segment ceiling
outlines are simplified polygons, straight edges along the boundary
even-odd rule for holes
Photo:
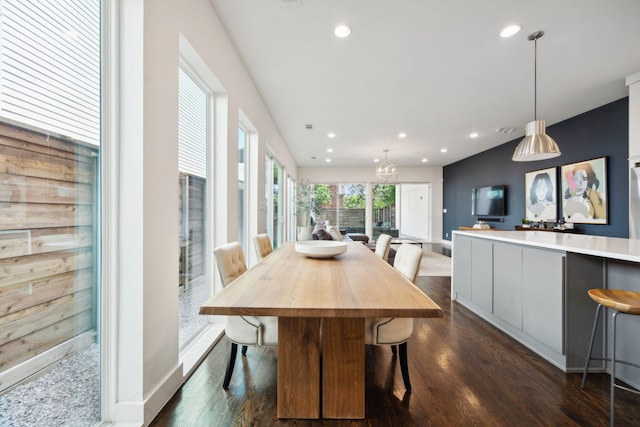
[[[628,95],[625,78],[640,71],[640,0],[539,0],[534,2],[518,0],[211,0],[299,167],[373,166],[374,157],[384,159],[384,149],[389,149],[388,158],[399,166],[444,166],[524,135],[524,125],[534,119],[534,43],[526,37],[539,29],[546,33],[537,43],[537,118],[551,125]],[[502,39],[498,34],[507,24],[521,24],[522,30],[511,38]],[[347,23],[353,31],[345,40],[334,37],[333,30],[338,23]],[[496,132],[500,129],[516,129],[509,133]],[[397,138],[400,131],[407,134],[406,139]],[[333,140],[326,135],[330,132],[337,134]],[[478,138],[470,138],[471,131],[479,134]]]

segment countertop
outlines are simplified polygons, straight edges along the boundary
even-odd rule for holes
[[[454,234],[499,241],[536,247],[601,257],[640,263],[640,239],[633,239],[577,234],[542,232],[544,231],[501,231],[487,230],[465,231],[453,230]]]

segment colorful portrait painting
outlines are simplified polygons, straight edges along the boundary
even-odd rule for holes
[[[562,166],[562,191],[561,195],[562,201],[562,215],[567,222],[580,223],[607,224],[607,210],[606,157],[595,159]]]

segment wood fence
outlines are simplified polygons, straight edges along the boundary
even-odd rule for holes
[[[98,153],[97,149],[7,125],[0,124],[0,392],[66,354],[40,359],[39,363],[29,367],[29,360],[96,328],[97,299],[96,280],[96,168]],[[8,374],[20,367],[20,375]]]

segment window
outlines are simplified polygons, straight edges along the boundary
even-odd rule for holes
[[[206,317],[198,315],[198,308],[209,296],[207,281],[207,258],[206,254],[207,228],[207,150],[209,130],[209,96],[200,86],[184,69],[180,67],[179,74],[178,141],[180,198],[178,202],[180,212],[179,240],[180,248],[178,285],[180,290],[179,295],[179,347],[182,352],[208,323]]]
[[[287,204],[288,208],[287,223],[287,236],[288,240],[296,240],[296,224],[297,222],[295,205],[296,183],[289,174],[287,177]]]
[[[0,2],[0,154],[3,166],[0,196],[0,247],[0,314],[0,410],[2,422],[11,425],[27,422],[34,425],[53,425],[64,419],[67,424],[90,425],[100,421],[100,320],[101,286],[99,274],[101,268],[100,177],[100,4],[99,0],[53,2],[5,0]],[[48,378],[61,378],[53,390]],[[5,390],[23,381],[14,390]]]
[[[376,184],[372,186],[372,209],[373,239],[376,240],[380,234],[385,233],[393,236],[397,236],[396,221],[396,185],[386,185]]]
[[[245,254],[248,254],[249,245],[248,232],[249,221],[248,220],[248,185],[249,181],[248,177],[249,169],[248,165],[249,135],[248,131],[241,125],[238,130],[238,240],[241,244]]]
[[[283,239],[283,200],[282,196],[283,182],[282,176],[283,172],[281,167],[272,156],[267,155],[266,160],[265,176],[266,222],[267,231],[272,241],[274,248],[280,247]]]

